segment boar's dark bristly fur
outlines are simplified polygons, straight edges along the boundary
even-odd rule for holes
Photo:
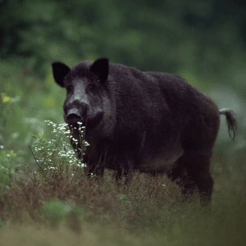
[[[210,201],[213,185],[213,180],[210,174],[210,161],[220,122],[220,114],[225,114],[230,132],[235,134],[236,122],[231,111],[227,109],[219,111],[215,103],[209,98],[188,83],[182,78],[174,74],[151,72],[142,72],[135,68],[119,64],[108,63],[108,59],[102,58],[94,62],[84,61],[71,68],[57,61],[52,64],[54,78],[58,85],[67,89],[67,95],[64,105],[64,114],[65,120],[69,125],[76,126],[78,122],[82,122],[86,127],[85,139],[91,144],[87,149],[84,158],[87,164],[88,174],[92,173],[103,176],[104,168],[115,169],[117,181],[124,174],[128,180],[133,170],[154,174],[166,173],[174,181],[180,184],[184,194],[193,192],[194,186],[198,187],[202,204],[206,204]],[[74,138],[79,139],[79,132],[71,129]],[[73,143],[73,145],[80,159],[81,154]]]

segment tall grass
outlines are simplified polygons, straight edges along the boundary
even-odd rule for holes
[[[246,217],[245,212],[246,202],[245,195],[228,192],[213,201],[210,209],[201,209],[197,197],[183,203],[179,188],[165,177],[152,177],[142,174],[136,173],[130,186],[126,188],[117,186],[110,172],[106,172],[105,181],[95,180],[87,180],[83,177],[76,179],[64,173],[54,173],[48,178],[43,179],[43,176],[34,176],[27,182],[19,182],[16,187],[8,191],[0,201],[1,207],[2,227],[0,231],[1,245],[11,245],[14,237],[18,245],[40,245],[47,243],[46,245],[61,245],[69,240],[75,244],[79,242],[90,245],[103,245],[107,244],[118,245],[147,245],[151,244],[160,245],[245,245],[245,235]]]

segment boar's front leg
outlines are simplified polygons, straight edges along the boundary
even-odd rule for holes
[[[130,183],[132,179],[132,177],[134,166],[134,160],[133,158],[129,156],[124,155],[119,157],[115,160],[115,170],[116,182],[118,185],[123,175],[125,178],[125,183],[126,185]]]
[[[99,162],[95,164],[96,163],[94,163],[88,159],[87,155],[84,155],[83,159],[86,164],[85,171],[87,177],[90,178],[91,178],[92,175],[95,175],[97,177],[102,178],[104,174],[104,168],[105,170],[104,162],[99,161]]]

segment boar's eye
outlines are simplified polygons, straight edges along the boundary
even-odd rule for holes
[[[68,93],[72,93],[73,91],[73,86],[71,85],[70,85],[66,86],[66,88]]]

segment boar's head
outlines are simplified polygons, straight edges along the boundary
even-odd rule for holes
[[[72,126],[76,126],[78,122],[82,122],[82,124],[89,128],[92,128],[98,125],[104,116],[104,112],[103,107],[105,98],[108,98],[106,90],[104,86],[108,76],[108,59],[102,58],[97,60],[93,63],[87,62],[80,63],[75,66],[71,68],[64,64],[60,62],[54,62],[52,65],[53,71],[53,75],[55,80],[58,85],[66,89],[67,95],[63,106],[65,122]]]

